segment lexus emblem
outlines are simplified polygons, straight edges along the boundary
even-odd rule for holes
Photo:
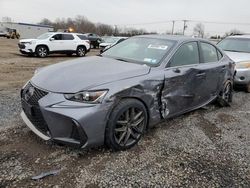
[[[26,96],[24,96],[26,101],[27,101],[31,98],[29,97],[32,97],[35,91],[35,89],[32,85],[31,88],[30,86],[28,90],[26,90],[25,95]]]

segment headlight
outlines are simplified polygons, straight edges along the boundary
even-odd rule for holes
[[[250,61],[246,62],[242,62],[236,63],[236,69],[250,69]]]
[[[68,100],[79,102],[86,103],[101,103],[106,94],[107,94],[108,90],[101,90],[97,91],[85,91],[74,94],[64,94],[64,97]]]

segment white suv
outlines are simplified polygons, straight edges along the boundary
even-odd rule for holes
[[[49,54],[56,53],[66,54],[70,57],[73,53],[77,53],[75,54],[80,57],[85,56],[85,55],[90,49],[90,42],[87,38],[87,37],[82,34],[78,33],[73,33],[53,32],[49,32],[43,34],[36,39],[26,39],[20,40],[18,44],[20,51],[23,54],[36,55],[39,57],[43,57],[41,58],[48,56]]]

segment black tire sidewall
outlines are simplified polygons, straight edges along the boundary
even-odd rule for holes
[[[121,150],[125,150],[130,148],[137,144],[140,139],[141,139],[142,135],[139,137],[138,141],[128,146],[121,146],[116,142],[114,134],[114,130],[116,125],[116,122],[123,112],[132,107],[135,107],[140,109],[144,111],[143,112],[145,117],[145,122],[143,130],[143,132],[145,131],[147,126],[148,120],[148,116],[147,111],[143,103],[138,100],[134,99],[125,99],[121,101],[120,101],[117,106],[114,107],[110,115],[107,125],[105,135],[105,142],[108,147],[116,151]]]
[[[233,85],[231,81],[227,81],[223,86],[222,95],[224,95],[224,91],[228,84],[230,84],[230,96],[229,101],[225,101],[221,95],[218,100],[220,106],[222,107],[226,107],[230,106],[231,101],[232,103],[233,97]]]
[[[79,46],[76,51],[77,56],[80,57],[84,57],[86,55],[86,51],[87,52],[85,47],[81,46]],[[80,50],[78,49],[83,49],[85,53],[84,54],[83,56],[80,55],[78,51]]]
[[[36,49],[36,53],[37,57],[44,58],[48,56],[48,48],[45,46],[38,46]],[[40,56],[39,51],[40,48],[45,48],[46,50],[46,56]]]

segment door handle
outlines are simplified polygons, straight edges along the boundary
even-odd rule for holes
[[[174,70],[173,68],[173,72],[178,73],[180,73],[181,72],[179,68],[175,68]]]

